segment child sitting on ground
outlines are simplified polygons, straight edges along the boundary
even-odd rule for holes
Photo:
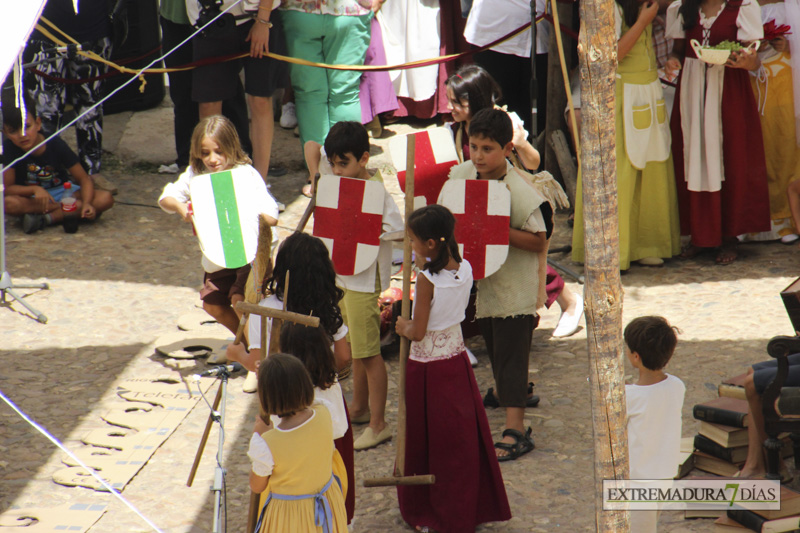
[[[663,371],[673,355],[677,342],[676,329],[660,316],[647,316],[637,318],[630,322],[624,330],[624,337],[627,355],[633,367],[639,370],[638,380],[634,384],[626,385],[627,421],[630,479],[674,479],[679,461],[682,426],[681,414],[685,391],[685,386],[680,379]],[[656,532],[659,511],[631,511],[630,530],[639,533]]]
[[[369,423],[368,427],[354,443],[355,450],[369,449],[391,439],[392,431],[387,425],[384,417],[387,392],[387,371],[380,350],[380,313],[378,301],[380,293],[389,287],[391,270],[391,243],[382,241],[377,259],[365,270],[355,275],[337,277],[345,291],[340,307],[347,326],[353,361],[353,400],[350,406],[352,423]],[[367,132],[363,125],[357,122],[339,122],[330,129],[324,144],[325,152],[334,174],[343,177],[382,182],[380,174],[370,177],[366,167],[369,160],[369,140]],[[382,232],[401,231],[404,227],[402,217],[390,193],[385,193],[382,226]]]
[[[64,184],[71,181],[76,201],[76,208],[80,220],[95,221],[103,212],[111,208],[115,202],[110,192],[103,190],[96,190],[92,179],[80,164],[78,157],[60,137],[54,135],[47,140],[47,144],[38,145],[46,141],[41,131],[41,119],[37,114],[33,99],[25,97],[24,110],[11,105],[3,105],[3,130],[6,140],[3,144],[3,159],[7,164],[19,159],[17,163],[5,169],[3,173],[5,211],[8,215],[22,217],[23,231],[27,234],[31,234],[47,226],[62,223],[64,216],[60,202],[64,193]]]
[[[243,152],[235,127],[226,117],[215,115],[203,119],[197,124],[192,135],[190,151],[190,167],[174,182],[166,185],[158,201],[162,209],[169,213],[177,213],[187,222],[193,222],[189,207],[191,182],[197,175],[228,170],[241,166],[248,172],[244,175],[237,175],[237,190],[246,191],[248,196],[255,197],[255,203],[263,209],[261,215],[269,225],[275,226],[279,215],[277,203],[269,193],[261,176],[251,165],[251,159]],[[238,328],[239,318],[233,307],[235,303],[244,299],[244,288],[251,268],[249,264],[236,269],[224,269],[210,262],[204,255],[201,262],[205,271],[203,288],[200,293],[204,310],[216,320],[235,334]]]
[[[533,177],[512,165],[507,159],[513,148],[513,126],[508,114],[501,110],[486,108],[475,114],[469,126],[470,160],[451,168],[450,179],[476,179],[499,180],[509,188],[511,200],[510,213],[509,248],[507,259],[497,272],[477,282],[476,314],[491,363],[500,406],[506,409],[506,419],[501,441],[495,444],[498,461],[514,460],[533,449],[532,429],[524,430],[524,414],[528,399],[528,364],[533,332],[539,321],[537,310],[545,303],[546,254],[549,236],[552,231],[552,212],[550,205],[531,183]]]

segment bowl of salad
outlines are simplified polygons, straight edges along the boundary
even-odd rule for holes
[[[698,58],[706,63],[714,65],[724,65],[733,51],[748,49],[756,50],[758,46],[758,41],[756,41],[749,46],[745,47],[738,42],[726,40],[719,43],[713,46],[703,46],[696,39],[691,39],[690,43]]]

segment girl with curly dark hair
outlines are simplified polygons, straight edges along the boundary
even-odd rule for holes
[[[321,327],[333,343],[337,369],[341,370],[349,364],[351,356],[346,336],[347,330],[338,306],[344,292],[335,285],[336,274],[327,249],[321,240],[308,234],[297,232],[285,239],[278,250],[271,276],[262,283],[266,293],[259,305],[276,309],[283,309],[285,305],[287,311],[319,317]],[[261,338],[261,320],[250,319],[249,323],[248,336],[250,343],[249,353],[240,345],[230,345],[227,352],[228,359],[241,362],[248,370],[254,371],[262,353]],[[288,295],[283,292],[287,275],[289,273],[289,286]],[[269,326],[272,321],[268,319],[267,343],[269,343]]]

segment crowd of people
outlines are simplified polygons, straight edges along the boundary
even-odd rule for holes
[[[682,0],[656,3],[617,2],[615,11],[618,57],[616,88],[616,143],[620,252],[620,268],[625,270],[634,262],[653,267],[678,254],[685,259],[714,250],[716,263],[724,266],[738,259],[737,243],[742,240],[778,240],[789,245],[797,240],[800,215],[797,180],[800,163],[797,129],[800,122],[794,77],[800,70],[799,55],[789,53],[796,34],[791,28],[800,25],[800,10],[793,1],[762,1]],[[584,259],[582,205],[579,186],[573,237],[573,259],[580,261]],[[706,63],[702,58],[703,49],[728,43],[738,43],[724,65]],[[691,236],[689,245],[680,250],[680,235]]]
[[[438,204],[420,208],[405,221],[388,193],[380,222],[384,232],[406,230],[419,263],[413,317],[396,321],[396,333],[411,340],[406,397],[408,414],[407,474],[435,474],[436,485],[397,488],[402,517],[418,530],[471,531],[480,523],[508,520],[511,514],[498,462],[515,461],[535,448],[531,429],[524,426],[524,411],[539,404],[527,377],[532,336],[542,307],[558,302],[561,314],[554,338],[574,334],[583,312],[582,296],[572,293],[546,259],[556,208],[567,206],[560,185],[540,169],[542,157],[529,132],[543,127],[547,111],[541,90],[535,125],[531,111],[530,32],[477,54],[473,65],[440,64],[388,73],[339,70],[284,63],[264,54],[275,52],[319,63],[357,65],[424,59],[491,43],[531,15],[527,0],[418,1],[348,0],[223,0],[160,0],[161,29],[168,67],[247,51],[247,57],[169,73],[178,179],[166,186],[158,202],[161,208],[191,222],[190,183],[200,174],[237,169],[237,183],[257,201],[265,226],[276,226],[281,208],[268,189],[281,170],[270,163],[275,123],[273,97],[283,88],[281,125],[296,129],[310,175],[302,194],[312,195],[316,170],[327,163],[334,175],[383,183],[382,175],[368,172],[370,136],[380,136],[383,121],[408,116],[427,118],[445,114],[459,160],[449,180],[498,180],[511,191],[509,254],[499,271],[477,282],[455,239],[454,214]],[[656,266],[677,255],[688,259],[714,249],[718,265],[733,263],[741,239],[797,241],[800,221],[800,114],[797,110],[800,62],[791,52],[800,41],[800,6],[796,0],[682,0],[654,2],[616,1],[617,62],[615,115],[620,268]],[[257,392],[263,413],[255,419],[250,449],[252,490],[264,493],[259,531],[344,531],[353,518],[355,453],[391,440],[394,430],[385,418],[388,376],[381,356],[379,294],[390,285],[391,244],[386,241],[368,269],[350,276],[338,275],[322,240],[297,232],[282,242],[263,279],[255,279],[250,265],[228,270],[203,259],[202,306],[213,318],[235,333],[241,321],[234,304],[244,299],[246,286],[256,286],[262,306],[318,316],[319,329],[285,323],[279,340],[283,353],[266,357],[259,322],[251,320],[244,344],[230,346],[226,356],[249,369],[248,392]],[[25,50],[26,61],[45,61],[47,75],[27,73],[22,106],[14,93],[3,92],[4,161],[18,161],[4,171],[6,213],[20,217],[26,234],[63,221],[64,184],[73,181],[79,216],[89,222],[113,206],[112,193],[101,186],[102,112],[98,107],[78,121],[77,155],[55,135],[68,101],[79,114],[99,100],[104,67],[81,58],[55,58],[52,40],[36,32]],[[628,355],[640,378],[627,390],[632,477],[670,478],[664,467],[677,452],[681,403],[662,399],[683,397],[684,383],[664,371],[678,341],[674,329],[660,316],[635,319],[624,332]],[[77,14],[71,0],[48,0],[44,16],[104,57],[110,57],[112,40],[107,1],[83,0]],[[481,396],[461,332],[473,291],[478,290],[474,312],[489,355],[495,386]],[[573,259],[585,259],[583,202],[580,185],[574,208]],[[724,65],[704,64],[701,50],[728,41],[741,43]],[[494,444],[484,408],[504,408],[506,424]],[[338,376],[352,365],[353,398],[346,404]],[[655,531],[657,515],[639,513],[636,531]],[[541,23],[534,49],[546,58],[548,25]],[[181,47],[176,47],[198,27],[227,10],[222,17]],[[754,450],[745,475],[764,467]],[[284,295],[284,280],[290,271],[293,290]],[[691,236],[689,245],[681,250],[681,235]],[[366,426],[355,438],[352,425]],[[324,500],[323,518],[314,509]]]

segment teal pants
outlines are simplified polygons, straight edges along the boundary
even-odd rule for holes
[[[331,126],[340,121],[361,121],[361,111],[359,95],[360,72],[332,70],[292,64],[290,69],[291,81],[295,94],[295,102],[301,143],[312,140],[322,145]],[[339,16],[307,13],[286,9],[282,14],[289,55],[318,63],[334,64],[363,65],[370,38],[370,22],[372,14],[360,16]]]

